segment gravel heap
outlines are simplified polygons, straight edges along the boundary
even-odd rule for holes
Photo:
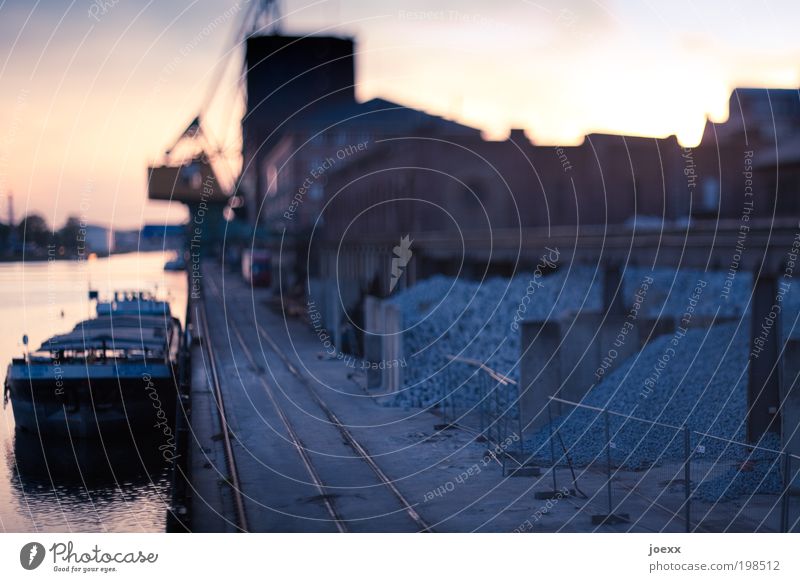
[[[731,501],[743,496],[758,494],[780,494],[782,490],[781,460],[777,454],[760,449],[749,449],[736,445],[730,445],[729,450],[722,454],[707,460],[713,461],[706,466],[701,463],[706,455],[695,454],[699,462],[694,465],[693,476],[694,498],[712,503]],[[758,444],[763,447],[775,450],[780,449],[780,438],[774,434],[769,434]],[[732,457],[735,461],[726,461]],[[707,439],[701,441],[705,444]]]
[[[704,280],[706,284],[698,302],[696,313],[705,316],[712,316],[717,312],[719,317],[739,317],[745,310],[752,286],[752,276],[746,272],[737,273],[732,282],[729,293],[724,293],[726,278],[726,272],[713,271],[707,272],[694,269],[682,269],[677,271],[673,269],[659,268],[652,270],[647,267],[627,267],[624,273],[624,284],[626,304],[630,305],[641,282],[647,275],[655,280],[648,290],[646,301],[644,305],[645,313],[652,316],[658,315],[679,317],[684,313],[688,300],[699,280]]]
[[[501,374],[518,379],[517,361],[520,349],[519,331],[511,328],[533,276],[525,273],[511,279],[493,278],[478,282],[459,280],[438,276],[424,281],[388,299],[400,308],[403,318],[403,351],[408,364],[404,369],[404,388],[391,403],[400,406],[428,407],[437,403],[444,394],[451,394],[459,407],[466,408],[474,405],[482,395],[479,378],[475,377],[474,368],[464,364],[452,365],[446,357],[451,355],[478,360]],[[566,267],[553,274],[535,279],[540,284],[522,309],[526,318],[557,318],[565,313],[579,310],[596,311],[600,310],[602,293],[601,274],[590,267]],[[515,394],[503,394],[503,399],[514,398]]]
[[[553,274],[540,276],[525,272],[510,279],[492,278],[479,282],[435,276],[395,295],[388,300],[400,308],[405,330],[401,338],[407,365],[403,370],[404,388],[389,404],[407,407],[428,407],[436,404],[448,393],[457,407],[465,410],[475,405],[485,393],[471,366],[450,363],[447,354],[478,360],[493,369],[515,380],[519,378],[518,362],[520,349],[519,331],[514,325],[515,319],[559,319],[576,312],[597,313],[602,309],[603,272],[593,267],[566,265]],[[729,301],[719,299],[725,278],[725,273],[630,267],[624,271],[623,294],[625,305],[632,305],[634,297],[646,275],[653,278],[642,311],[652,316],[679,317],[684,313],[688,298],[700,277],[708,282],[696,308],[696,315],[713,315],[720,307],[719,316],[734,316],[744,310],[751,278],[746,274],[737,275]],[[500,400],[512,402],[514,394],[502,394]]]
[[[683,432],[672,427],[688,426],[693,430],[733,440],[742,440],[745,432],[744,420],[746,407],[748,332],[737,328],[736,324],[725,324],[706,329],[691,330],[672,346],[673,335],[664,335],[653,340],[638,354],[630,358],[588,393],[584,399],[585,404],[652,422],[658,425],[609,414],[613,465],[631,469],[643,469],[666,460],[682,459],[684,448]],[[575,463],[586,466],[605,453],[604,421],[599,412],[562,405],[559,416],[553,423]],[[551,429],[549,425],[535,432],[526,444],[530,451],[549,459],[549,440]],[[657,377],[653,374],[659,361],[670,347],[676,350]],[[707,455],[724,450],[724,442],[710,440],[706,444]],[[646,380],[656,378],[650,392],[643,390]]]
[[[673,338],[672,334],[655,338],[638,354],[630,358],[588,393],[584,403],[659,423],[654,425],[610,414],[612,464],[618,467],[641,470],[684,458],[683,432],[663,425],[689,426],[692,430],[744,442],[750,321],[747,307],[752,285],[750,274],[738,273],[728,294],[724,293],[726,273],[632,267],[624,271],[623,288],[625,305],[631,305],[644,277],[653,277],[641,313],[663,317],[681,317],[699,279],[707,282],[694,314],[738,318],[732,323],[718,324],[708,329],[692,329],[680,340],[669,363],[663,367],[651,391],[644,396],[642,387]],[[527,294],[523,316],[527,319],[557,319],[576,312],[600,312],[602,305],[602,271],[591,267],[562,266],[557,272],[539,277],[527,272],[510,279],[493,278],[478,282],[435,276],[388,299],[400,308],[404,320],[403,347],[408,366],[404,367],[404,387],[389,404],[407,407],[431,407],[444,398],[462,414],[484,399],[500,410],[514,410],[515,388],[493,392],[496,386],[470,365],[448,362],[448,354],[479,360],[500,373],[518,380],[519,332],[512,325]],[[767,456],[750,455],[750,451],[721,441],[694,436],[693,445],[699,465],[708,460],[711,471],[694,479],[698,499],[722,501],[758,491],[773,493],[780,489],[779,465]],[[526,439],[525,448],[538,457],[549,462],[551,429],[556,427],[573,463],[580,466],[605,459],[604,420],[598,412],[584,409],[568,410],[564,406],[553,421]],[[786,296],[783,318],[785,335],[800,335],[791,325],[800,310],[800,285]],[[530,294],[532,279],[541,284]]]

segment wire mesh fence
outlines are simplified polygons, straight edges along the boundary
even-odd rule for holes
[[[516,386],[516,381],[490,368],[483,363],[476,360],[454,356],[448,356],[449,364],[443,373],[446,375],[445,382],[440,383],[441,388],[437,398],[439,412],[444,426],[457,425],[468,428],[477,433],[480,440],[495,444],[507,442],[512,436],[514,442],[521,442],[519,426],[519,413],[514,391],[508,388]]]
[[[767,531],[788,531],[784,518],[788,501],[787,463],[791,461],[791,455],[776,449],[751,445],[697,432],[692,432],[692,473],[693,529],[746,532]]]
[[[589,513],[594,527],[616,525],[628,530],[674,531],[788,532],[800,530],[800,458],[779,449],[745,443],[692,430],[687,426],[676,426],[608,409],[552,397],[548,406],[548,422],[534,432],[532,438],[526,440],[526,453],[541,464],[549,466],[551,474],[545,484],[548,489],[538,492],[543,496],[559,491],[567,491],[586,500],[581,520]]]

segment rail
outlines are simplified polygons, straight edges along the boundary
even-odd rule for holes
[[[208,354],[211,372],[211,379],[213,386],[213,392],[218,409],[227,465],[233,497],[237,526],[241,532],[245,532],[249,530],[240,481],[232,444],[223,395],[219,378],[214,350],[208,326],[205,301],[202,297],[199,313],[202,324],[201,343]]]
[[[312,400],[323,412],[345,441],[368,466],[377,477],[381,485],[385,486],[398,501],[402,509],[415,524],[420,532],[433,532],[434,530],[414,508],[380,467],[364,446],[357,440],[324,400],[320,397],[307,376],[294,365],[272,336],[258,321],[254,320],[257,333],[268,345],[271,351],[276,355],[288,372],[298,380],[308,392]],[[329,496],[325,494],[326,490],[293,426],[274,397],[273,391],[267,382],[261,377],[262,386],[266,389],[267,395],[287,428],[293,434],[292,439],[313,481],[322,494],[322,499],[340,531],[346,531],[346,520],[339,515]],[[248,361],[257,369],[256,361],[233,320],[227,322],[234,331],[238,342],[243,348]],[[208,287],[220,300],[224,300],[214,281],[207,279]]]

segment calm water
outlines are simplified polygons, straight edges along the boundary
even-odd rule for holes
[[[0,531],[16,532],[27,531],[163,531],[169,491],[166,468],[158,455],[147,453],[154,448],[130,441],[108,442],[40,442],[38,436],[16,432],[10,403],[0,415]],[[90,286],[106,296],[117,289],[147,289],[170,301],[173,314],[183,320],[186,306],[186,274],[163,272],[163,264],[171,255],[158,252],[125,255],[85,262],[0,263],[0,366],[3,379],[10,359],[23,353],[22,335],[27,334],[31,348],[36,348],[51,335],[68,331],[79,321],[87,318],[92,310],[86,294]]]

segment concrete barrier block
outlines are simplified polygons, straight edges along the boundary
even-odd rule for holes
[[[782,360],[781,389],[781,433],[782,443],[788,453],[800,456],[800,376],[800,339],[788,339],[785,344]],[[800,466],[800,461],[793,461],[795,467]],[[797,478],[795,486],[800,485],[800,477]]]
[[[592,313],[579,313],[559,323],[561,337],[560,358],[560,385],[554,395],[569,400],[580,401],[586,393],[595,382],[595,374],[602,356],[605,343],[603,318],[602,314]]]
[[[364,341],[363,339],[364,359],[368,362],[376,362],[380,360],[382,356],[382,340],[383,328],[382,309],[381,300],[372,296],[366,296],[364,303]],[[380,388],[382,381],[382,372],[369,367],[366,372],[367,387],[371,389]]]
[[[561,337],[561,327],[558,321],[530,321],[523,321],[520,328],[521,338],[521,352],[519,394],[520,415],[523,433],[535,430],[548,422],[547,408],[549,397],[557,391],[561,384],[561,355],[559,348]],[[560,413],[557,407],[553,413]]]
[[[531,319],[521,324],[520,411],[524,433],[535,430],[547,423],[549,397],[554,396],[579,403],[594,385],[601,381],[641,348],[642,338],[651,332],[655,336],[674,329],[674,321],[646,319],[635,322],[617,313],[609,312],[605,315],[598,313],[580,313],[570,315],[561,320],[536,321]],[[553,414],[562,414],[562,407],[557,403],[553,403]]]
[[[402,368],[399,364],[403,357],[402,332],[402,315],[398,307],[384,302],[382,316],[383,322],[382,355],[379,364],[383,364],[382,377],[382,384],[385,392],[392,393],[401,389],[403,380],[402,375]]]

